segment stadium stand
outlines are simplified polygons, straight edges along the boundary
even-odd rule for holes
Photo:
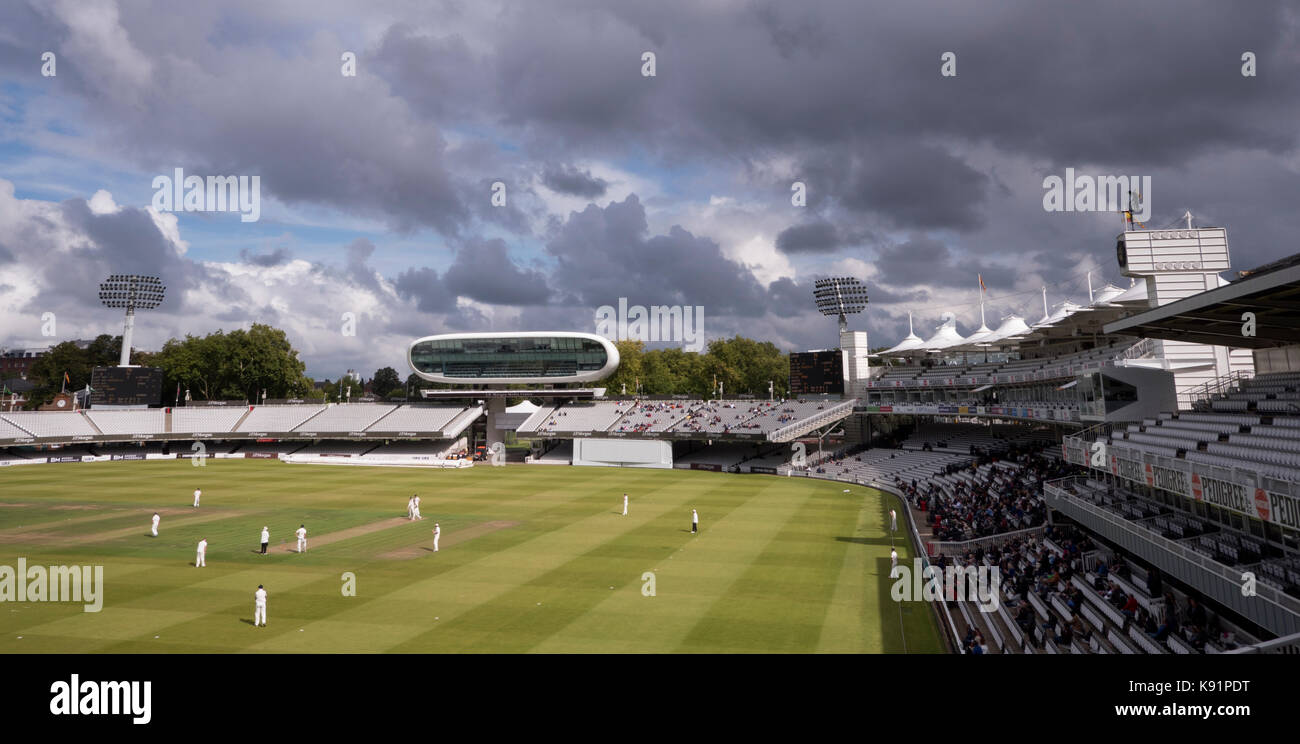
[[[397,406],[359,403],[355,404],[344,403],[340,404],[327,405],[325,409],[293,428],[297,431],[326,432],[339,432],[362,431],[393,411]]]
[[[230,432],[249,411],[246,405],[232,408],[216,407],[180,407],[171,409],[171,432],[176,433],[207,433]]]
[[[85,436],[92,436],[98,433],[82,412],[19,412],[17,413],[5,413],[0,418],[36,437]]]
[[[324,411],[326,407],[322,405],[266,405],[253,407],[236,429],[241,432],[289,432],[297,428],[309,419]]]
[[[466,409],[462,406],[404,405],[379,419],[364,429],[368,432],[400,432],[404,431],[423,432],[440,431],[456,417]]]
[[[121,434],[125,435],[138,434],[150,434],[166,431],[166,412],[162,409],[141,409],[137,410],[89,410],[85,414],[104,435]]]

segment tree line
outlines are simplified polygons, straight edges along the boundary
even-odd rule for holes
[[[392,366],[378,369],[367,383],[344,377],[317,387],[283,330],[255,323],[250,328],[168,340],[158,352],[134,352],[133,364],[163,369],[162,405],[175,405],[189,394],[192,400],[249,400],[295,398],[336,400],[359,399],[367,386],[371,395],[386,399],[418,398],[419,390],[454,388],[451,384],[429,382],[411,373],[404,380]],[[678,348],[646,349],[642,341],[616,342],[622,360],[616,373],[592,385],[607,388],[607,395],[687,395],[698,398],[744,395],[766,398],[771,384],[774,397],[787,397],[789,389],[789,356],[770,343],[738,336],[711,341],[704,352],[687,352]],[[90,384],[92,369],[118,363],[122,337],[103,334],[83,348],[71,340],[57,345],[31,365],[28,379],[35,384],[26,407],[32,409],[50,402],[63,388],[72,393]],[[527,385],[508,385],[525,396]]]

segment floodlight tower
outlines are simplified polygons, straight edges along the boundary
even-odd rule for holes
[[[814,281],[814,296],[818,310],[825,316],[838,316],[840,334],[847,332],[847,314],[854,314],[862,312],[868,303],[866,288],[864,284],[855,278],[849,277],[833,277]]]
[[[839,324],[844,389],[845,395],[857,397],[865,393],[865,384],[869,376],[868,353],[869,349],[866,331],[848,331],[847,315],[861,313],[868,303],[866,287],[860,280],[850,277],[831,277],[814,281],[814,296],[818,310],[827,317],[836,316]]]
[[[129,366],[135,311],[139,309],[154,309],[164,300],[165,288],[159,277],[140,275],[126,275],[114,274],[100,284],[99,298],[104,306],[111,308],[125,308],[126,312],[119,365],[123,367]]]

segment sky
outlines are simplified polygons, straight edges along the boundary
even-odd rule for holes
[[[793,2],[721,0],[254,2],[191,3],[95,0],[0,1],[0,347],[26,348],[121,331],[121,316],[98,303],[97,285],[113,272],[162,276],[168,298],[136,320],[135,347],[156,350],[169,338],[265,323],[284,329],[317,380],[390,366],[406,374],[405,349],[415,337],[455,331],[593,330],[601,305],[678,305],[702,308],[707,339],[746,335],[792,351],[836,346],[836,324],[813,307],[812,282],[830,275],[865,281],[871,302],[849,327],[868,332],[871,346],[893,345],[907,333],[909,312],[923,338],[951,311],[964,335],[978,327],[981,275],[988,325],[1013,312],[1038,321],[1046,285],[1049,304],[1086,301],[1088,281],[1128,286],[1113,258],[1119,213],[1046,210],[1044,179],[1074,173],[1149,178],[1150,228],[1194,223],[1227,227],[1234,269],[1246,269],[1296,252],[1300,223],[1300,5],[1283,2],[1113,1]],[[188,210],[160,199],[177,168],[185,175],[257,178],[258,212]]]

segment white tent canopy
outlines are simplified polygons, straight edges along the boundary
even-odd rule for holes
[[[1000,326],[992,332],[991,336],[981,343],[992,344],[1028,333],[1030,330],[1023,317],[1015,315],[1009,315],[1004,318]]]
[[[882,356],[905,352],[913,352],[924,348],[924,341],[912,331],[912,317],[909,311],[909,334],[898,344],[891,348],[881,352],[876,356]]]
[[[937,328],[936,333],[924,342],[925,351],[938,351],[961,345],[965,340],[956,329],[956,322],[955,315],[950,312],[944,312],[941,317],[944,322]]]

